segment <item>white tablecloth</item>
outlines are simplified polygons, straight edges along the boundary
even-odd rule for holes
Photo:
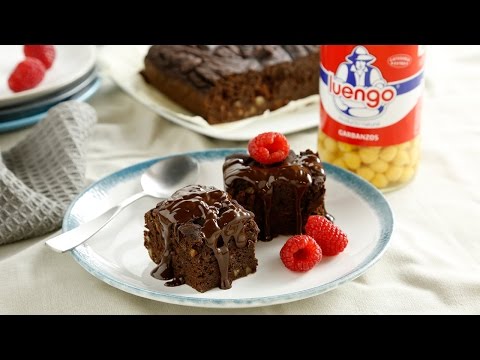
[[[423,142],[421,167],[414,181],[403,189],[386,194],[394,213],[396,224],[389,248],[380,261],[359,278],[325,294],[288,304],[248,309],[204,309],[171,305],[134,296],[109,286],[89,274],[67,254],[60,255],[52,252],[44,244],[45,237],[28,240],[0,247],[0,313],[9,314],[305,314],[480,313],[480,163],[480,85],[480,47],[446,47],[432,46],[428,48],[427,77],[422,128]],[[146,159],[177,152],[210,148],[246,146],[246,143],[213,140],[180,127],[160,118],[124,93],[109,80],[105,80],[101,90],[90,102],[98,111],[99,123],[89,144],[87,177],[92,181],[124,167]],[[313,129],[288,136],[294,150],[316,147],[317,130]],[[0,149],[6,150],[31,130],[26,130],[0,135]]]

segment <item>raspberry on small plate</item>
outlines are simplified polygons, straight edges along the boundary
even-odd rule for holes
[[[36,58],[42,62],[47,70],[51,68],[56,57],[56,51],[54,45],[24,45],[24,53],[26,57],[31,57]]]
[[[8,85],[11,90],[16,93],[34,88],[44,79],[46,70],[44,65],[39,59],[28,57],[19,63],[15,68],[11,74],[8,79]]]

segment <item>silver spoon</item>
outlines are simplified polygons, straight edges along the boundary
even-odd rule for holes
[[[144,197],[149,196],[157,198],[167,198],[178,189],[190,184],[194,184],[198,178],[199,168],[198,162],[191,157],[183,155],[179,155],[162,160],[149,167],[141,177],[141,183],[143,191],[132,196],[124,200],[118,205],[113,207],[97,217],[71,230],[46,241],[46,244],[55,251],[63,253],[72,249],[85,242],[98,232],[126,207],[137,200]]]

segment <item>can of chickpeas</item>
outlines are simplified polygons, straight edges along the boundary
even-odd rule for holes
[[[393,190],[408,183],[415,175],[419,159],[419,138],[422,94],[424,82],[423,74],[425,55],[424,45],[322,45],[320,51],[320,122],[318,148],[322,160],[347,169],[364,178],[382,191]]]

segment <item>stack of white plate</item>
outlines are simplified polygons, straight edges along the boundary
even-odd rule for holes
[[[18,63],[24,59],[23,45],[1,45],[0,50],[0,132],[7,132],[35,124],[46,116],[47,111],[53,106],[63,101],[72,100],[84,101],[91,97],[99,87],[100,81],[95,65],[96,61],[95,45],[56,45],[56,58],[52,66],[46,73],[45,77],[41,83],[33,89],[17,93],[12,92],[8,86],[8,77]]]

